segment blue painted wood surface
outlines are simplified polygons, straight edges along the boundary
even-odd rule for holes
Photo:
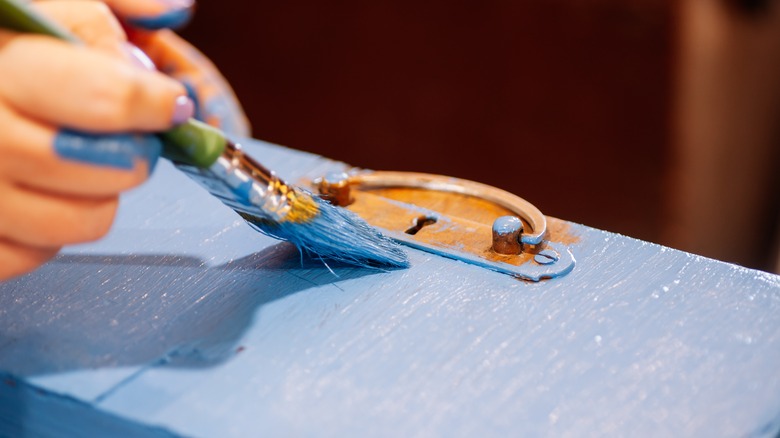
[[[578,225],[571,225],[580,242],[571,245],[578,265],[567,277],[533,284],[470,265],[409,249],[412,269],[386,272],[326,265],[316,260],[301,260],[294,248],[254,232],[244,222],[167,163],[162,163],[150,183],[125,196],[116,225],[108,237],[97,243],[72,247],[34,273],[0,285],[0,435],[108,433],[119,430],[126,436],[378,435],[491,436],[592,436],[615,435],[694,436],[773,436],[780,428],[780,278]],[[345,165],[312,155],[251,141],[248,150],[288,180],[315,177]]]

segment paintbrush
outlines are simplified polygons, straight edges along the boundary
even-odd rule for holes
[[[350,211],[330,204],[309,192],[288,184],[281,180],[272,172],[244,153],[239,145],[232,142],[219,130],[203,123],[192,119],[159,135],[164,145],[163,156],[169,159],[182,171],[235,211],[254,228],[270,236],[293,243],[302,253],[359,266],[388,267],[408,267],[407,255],[398,245]],[[19,0],[0,0],[0,27],[18,32],[42,34],[77,43],[78,39]]]

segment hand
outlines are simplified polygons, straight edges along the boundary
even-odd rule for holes
[[[107,233],[116,211],[119,193],[144,181],[153,167],[161,148],[159,141],[151,135],[117,133],[135,132],[139,133],[165,130],[189,117],[193,107],[182,84],[161,74],[135,67],[128,56],[124,32],[105,5],[90,1],[52,1],[33,5],[85,41],[87,45],[77,46],[43,36],[0,31],[0,280],[30,271],[53,256],[62,245],[94,240]]]
[[[107,5],[124,21],[131,41],[142,49],[152,60],[159,70],[183,83],[196,106],[195,117],[220,129],[229,134],[245,137],[251,136],[250,125],[239,102],[229,84],[208,58],[169,29],[179,27],[187,23],[191,17],[194,7],[193,0],[104,0]]]

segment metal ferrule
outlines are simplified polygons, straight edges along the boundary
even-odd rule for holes
[[[214,175],[230,188],[233,193],[250,208],[244,212],[276,222],[282,222],[292,208],[295,195],[292,189],[270,171],[242,152],[240,146],[228,143],[223,153],[209,169]]]

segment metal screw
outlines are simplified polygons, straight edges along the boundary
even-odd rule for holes
[[[534,256],[534,261],[539,264],[544,265],[551,264],[559,260],[559,256],[556,252],[546,249],[541,251]]]
[[[333,204],[339,206],[345,206],[350,205],[353,201],[350,190],[349,177],[345,172],[330,172],[320,179],[318,189],[323,198]]]
[[[501,254],[512,255],[516,255],[522,253],[522,245],[520,242],[520,238],[523,231],[523,223],[518,217],[512,216],[502,216],[494,221],[492,229],[492,248],[494,252]]]

